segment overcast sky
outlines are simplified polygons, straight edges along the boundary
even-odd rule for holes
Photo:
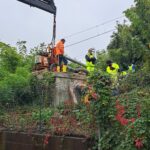
[[[82,31],[88,28],[98,25],[100,26],[86,32],[70,37],[66,38],[66,46],[88,38],[115,28],[116,24],[116,20],[111,22],[103,25],[100,25],[105,22],[119,17],[123,15],[123,11],[130,7],[130,6],[134,4],[134,0],[54,0],[57,7],[57,39],[63,38],[71,34]],[[28,42],[27,46],[29,50],[32,47],[37,46],[40,42],[50,43],[52,34],[53,15],[43,11],[36,8],[31,7],[25,4],[21,3],[16,0],[0,0],[0,41],[2,41],[15,46],[15,43],[19,40],[24,40]],[[85,54],[90,47],[94,47],[96,49],[105,49],[110,41],[110,37],[112,32],[100,36],[92,39],[73,46],[68,47],[67,46],[65,50],[66,54],[83,62]],[[125,18],[115,19],[122,23]]]

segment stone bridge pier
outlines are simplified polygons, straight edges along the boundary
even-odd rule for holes
[[[54,93],[52,97],[54,106],[58,105],[66,101],[71,101],[75,103],[76,103],[81,100],[81,96],[82,88],[85,87],[86,77],[85,75],[76,74],[70,73],[71,74],[67,73],[56,73],[54,74],[55,78],[54,88],[52,92]]]
[[[81,96],[82,90],[86,85],[86,75],[84,75],[76,73],[58,73],[54,72],[54,75],[55,81],[52,86],[49,87],[50,100],[52,105],[55,106],[59,105],[65,102],[66,101],[70,101],[76,103],[81,100]],[[44,73],[49,73],[46,71],[34,72],[34,76],[35,75],[40,79],[42,79]]]

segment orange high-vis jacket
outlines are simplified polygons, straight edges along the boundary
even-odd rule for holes
[[[64,55],[64,43],[63,45],[62,41],[59,41],[56,45],[56,55]]]

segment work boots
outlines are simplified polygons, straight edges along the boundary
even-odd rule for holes
[[[59,72],[60,72],[60,66],[57,66],[57,67],[56,71]]]
[[[67,71],[67,65],[63,65],[62,70],[62,72],[66,73]]]
[[[62,67],[62,72],[66,73],[67,71],[67,67],[68,66],[64,65]],[[57,70],[56,68],[57,72],[61,72],[61,70],[60,66],[57,66]]]

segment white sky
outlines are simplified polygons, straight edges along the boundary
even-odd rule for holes
[[[37,46],[40,42],[50,43],[52,34],[53,15],[43,11],[36,8],[31,7],[25,4],[21,3],[16,0],[0,0],[0,41],[5,42],[14,46],[18,40],[23,40],[27,41],[28,50],[32,47]],[[54,0],[57,7],[57,39],[63,38],[73,33],[75,33],[96,25],[121,16],[123,15],[123,11],[130,7],[130,6],[134,4],[134,0]],[[79,61],[83,61],[85,55],[87,51],[90,47],[94,47],[96,49],[105,49],[110,41],[110,35],[113,33],[109,33],[76,45],[66,48],[65,51],[68,56],[78,59]],[[89,31],[66,39],[66,46],[79,41],[104,32],[115,28],[116,24],[116,21],[114,21]],[[120,18],[122,19],[117,19],[121,24],[125,18]]]

